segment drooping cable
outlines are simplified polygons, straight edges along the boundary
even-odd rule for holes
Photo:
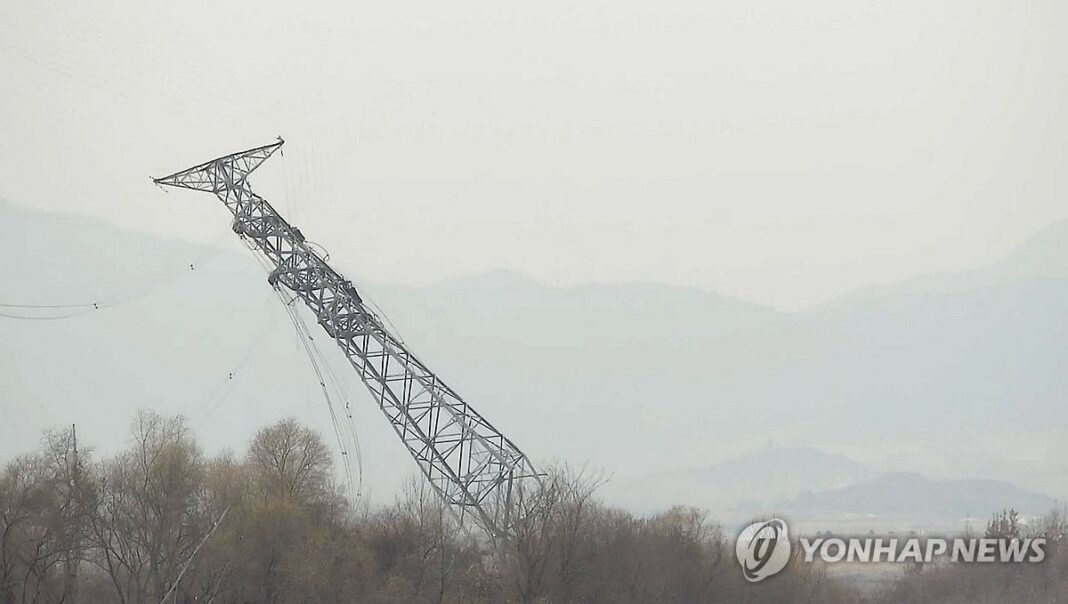
[[[329,383],[333,389],[339,401],[343,403],[342,409],[344,416],[341,426],[347,433],[348,439],[352,442],[357,474],[356,497],[362,496],[363,471],[362,451],[351,407],[351,395],[343,380],[338,376],[333,366],[329,361],[312,334],[310,329],[298,310],[294,307],[294,314],[297,314],[303,332]]]
[[[185,562],[177,577],[161,600],[161,604],[165,603],[167,599],[174,595],[181,580],[199,551],[207,542],[216,531],[226,517],[232,507],[228,505],[194,549],[190,556]]]
[[[84,303],[62,304],[24,304],[0,303],[0,307],[11,308],[47,309],[62,309],[84,307],[96,308],[97,303]]]
[[[211,398],[211,405],[198,421],[198,425],[203,425],[215,411],[219,409],[233,391],[241,375],[241,371],[254,355],[256,351],[260,349],[259,344],[267,335],[277,319],[277,315],[272,314],[264,324],[257,332],[236,364],[230,369],[228,378]]]
[[[363,471],[362,454],[354,419],[351,412],[349,401],[331,367],[317,346],[309,328],[294,304],[297,300],[296,296],[288,299],[280,286],[275,285],[272,289],[288,315],[303,349],[315,374],[330,416],[341,457],[342,467],[346,480],[351,504],[354,508],[362,494]],[[258,254],[254,245],[242,236],[242,240],[267,274],[271,273],[271,266]],[[334,404],[331,389],[339,394],[339,400],[345,400],[343,421]],[[354,469],[349,453],[349,443],[351,443],[356,464]]]
[[[100,310],[118,307],[151,295],[163,287],[196,270],[197,267],[202,266],[226,249],[221,245],[227,235],[224,231],[213,244],[211,244],[189,261],[183,261],[181,270],[167,269],[150,274],[151,281],[144,287],[127,294],[106,297],[93,302],[51,303],[46,304],[5,302],[0,303],[0,308],[31,311],[40,310],[47,311],[72,310],[61,314],[35,315],[15,314],[11,312],[0,312],[0,317],[19,320],[60,320],[78,317]],[[189,269],[184,269],[187,264]]]
[[[360,475],[356,475],[349,457],[349,452],[346,440],[352,439],[355,444],[355,450],[359,451],[358,442],[355,438],[354,426],[350,426],[347,431],[345,424],[339,417],[333,401],[321,361],[314,347],[314,340],[298,310],[293,304],[297,298],[287,300],[279,288],[274,288],[288,313],[316,376],[330,415],[341,454],[342,463],[348,484],[349,493],[353,506],[362,493],[362,462],[358,460]],[[351,421],[351,413],[345,416]]]
[[[0,317],[18,320],[59,320],[72,318],[84,315],[93,312],[95,308],[82,309],[83,310],[66,314],[46,316],[29,316],[12,314],[0,312]]]

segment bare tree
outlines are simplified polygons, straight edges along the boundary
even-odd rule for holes
[[[519,601],[530,602],[554,594],[560,597],[568,597],[574,576],[581,571],[582,560],[579,550],[594,514],[598,511],[594,493],[605,482],[602,476],[564,466],[550,468],[546,475],[534,489],[519,489],[516,494],[513,523],[513,535],[510,541],[498,541],[496,545],[500,554],[503,573]]]
[[[76,570],[84,549],[84,500],[89,479],[83,460],[75,453],[72,431],[46,433],[41,453],[22,457],[7,465],[0,481],[0,598],[4,601],[61,601],[73,599],[76,580]]]
[[[991,521],[987,524],[986,533],[986,538],[1013,539],[1020,537],[1019,522],[1019,513],[1014,509],[1009,509],[993,515]]]
[[[92,541],[98,554],[95,561],[109,575],[120,602],[158,601],[176,578],[181,567],[211,522],[202,505],[202,455],[181,417],[165,418],[151,412],[139,412],[131,429],[132,442],[129,448],[104,465],[97,495],[99,503],[92,521]]]
[[[331,487],[332,460],[329,450],[318,433],[297,423],[294,418],[287,418],[271,426],[261,429],[253,439],[249,448],[248,461],[261,496],[268,497],[285,496],[307,501],[323,497]]]
[[[424,481],[413,477],[406,482],[395,504],[374,516],[368,529],[371,548],[379,562],[379,571],[395,577],[388,588],[398,600],[414,602],[443,602],[460,597],[460,592],[467,588],[476,589],[469,584],[477,583],[484,571],[478,547],[471,535],[465,532],[458,519]]]
[[[265,602],[288,601],[302,592],[299,578],[306,573],[307,543],[319,527],[334,525],[339,522],[340,498],[333,482],[333,460],[319,433],[301,425],[290,417],[260,430],[251,441],[245,463],[247,485],[252,494],[235,511],[235,527],[247,536],[236,545],[237,554],[233,570],[236,581],[255,594],[254,600]]]
[[[129,447],[95,466],[74,446],[73,432],[49,434],[39,453],[18,458],[0,472],[0,602],[118,601],[127,604],[174,602],[460,603],[537,602],[704,604],[750,600],[785,602],[844,602],[858,599],[831,578],[797,563],[761,586],[748,585],[736,569],[721,529],[699,510],[682,506],[644,517],[606,506],[595,494],[604,479],[597,473],[563,467],[552,469],[536,488],[516,490],[509,540],[482,534],[469,521],[465,527],[422,480],[410,480],[394,504],[357,518],[341,496],[334,479],[330,450],[318,434],[289,418],[263,429],[250,441],[246,455],[223,454],[205,460],[182,419],[141,412],[133,422]],[[1051,564],[1041,565],[1041,593],[1053,594],[1064,588],[1062,555],[1051,552]],[[1044,534],[1063,534],[1063,519],[1050,518]]]

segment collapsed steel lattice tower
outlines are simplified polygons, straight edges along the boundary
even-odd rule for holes
[[[267,258],[274,267],[267,280],[274,287],[283,286],[295,293],[316,316],[319,324],[338,344],[434,489],[447,503],[458,508],[462,517],[467,511],[474,512],[476,522],[490,532],[501,536],[508,533],[513,494],[522,481],[539,476],[529,459],[509,440],[433,373],[367,308],[353,284],[334,270],[308,245],[300,231],[291,225],[263,198],[253,193],[247,177],[284,144],[281,138],[276,143],[225,156],[155,180],[157,184],[214,193],[233,215],[233,230]]]

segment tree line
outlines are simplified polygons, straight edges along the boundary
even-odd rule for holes
[[[695,508],[674,508],[644,519],[606,506],[595,497],[599,477],[564,467],[552,469],[536,492],[524,497],[513,540],[493,539],[459,523],[422,481],[413,479],[392,505],[356,510],[337,487],[331,451],[318,433],[289,418],[258,430],[242,454],[205,455],[184,419],[145,411],[132,420],[128,445],[116,455],[98,460],[87,447],[78,448],[72,429],[47,433],[39,450],[8,462],[0,478],[0,602],[205,602],[228,603],[275,602],[476,603],[521,602],[734,602],[753,592],[742,578],[723,530]],[[847,592],[819,573],[800,568],[761,589],[775,601],[848,601]]]
[[[893,603],[920,604],[965,604],[1040,603],[1057,604],[1068,602],[1068,519],[1065,508],[1054,506],[1049,513],[1025,525],[1016,509],[1009,509],[994,513],[988,522],[982,537],[999,539],[1042,538],[1047,541],[1045,561],[1035,564],[1003,564],[993,563],[943,564],[925,568],[923,565],[906,567],[899,578],[890,585],[869,597],[873,604]]]
[[[926,594],[947,594],[967,583],[978,596],[1068,594],[1065,554],[1055,547],[1048,562],[1035,569],[946,568],[909,571],[885,590],[864,595],[832,578],[821,565],[792,563],[780,574],[756,585],[745,581],[734,558],[733,545],[720,526],[696,508],[675,507],[649,517],[606,506],[595,494],[603,479],[594,473],[565,467],[550,468],[540,485],[517,501],[513,538],[498,540],[461,524],[420,479],[412,479],[390,506],[355,508],[336,483],[332,452],[318,433],[288,418],[260,429],[241,453],[205,454],[184,419],[145,411],[133,418],[128,445],[113,456],[98,459],[90,449],[78,446],[73,430],[49,432],[38,450],[9,461],[0,475],[0,603],[152,602],[279,603],[579,603],[858,602],[934,602]],[[997,529],[1016,530],[1016,516],[995,517]],[[1049,520],[1048,532],[1063,534],[1063,517]]]

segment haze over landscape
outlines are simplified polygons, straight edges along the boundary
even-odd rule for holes
[[[605,496],[641,511],[683,502],[708,509],[724,521],[740,521],[762,511],[787,511],[827,526],[847,526],[856,515],[874,514],[868,525],[961,528],[964,517],[1011,505],[1039,514],[1068,492],[1068,412],[1063,405],[1068,357],[1068,222],[1042,229],[996,263],[976,270],[920,277],[875,291],[862,290],[808,311],[791,313],[697,289],[648,283],[548,286],[513,272],[501,271],[424,286],[393,286],[363,280],[351,259],[332,259],[380,307],[409,345],[536,459],[585,464],[613,475]],[[40,212],[3,202],[0,214],[11,235],[0,242],[0,257],[21,259],[5,267],[16,292],[36,300],[99,302],[104,308],[61,321],[5,321],[2,345],[4,402],[0,457],[33,448],[41,429],[72,423],[101,451],[115,450],[126,441],[125,419],[142,407],[186,415],[210,448],[234,447],[265,422],[292,414],[332,434],[318,383],[261,268],[235,241],[214,249],[119,229],[96,219]],[[412,468],[406,453],[336,349],[323,345],[328,357],[349,389],[362,444],[366,491],[373,501],[388,501]],[[215,232],[230,235],[222,208],[203,209]],[[36,317],[67,311],[19,311]]]
[[[446,2],[7,0],[0,2],[0,602],[370,602],[381,604],[844,602],[939,604],[1068,601],[1068,78],[1065,2],[832,0]],[[915,545],[945,536],[1001,549],[998,565],[949,557],[859,561],[828,555],[832,540],[855,535]],[[181,189],[185,177],[159,178],[189,168],[201,182],[224,183],[232,215],[211,195]],[[1036,556],[1012,560],[1008,549],[1028,542]],[[824,540],[818,559],[800,547],[808,537]]]
[[[1032,233],[1067,216],[1062,176],[1068,149],[1063,24],[1068,16],[1063,2],[914,3],[823,0],[812,2],[551,2],[507,7],[479,1],[379,3],[319,1],[296,5],[278,2],[102,2],[87,4],[14,1],[0,8],[0,198],[35,208],[91,215],[130,229],[210,244],[218,230],[199,199],[157,194],[145,180],[284,135],[289,145],[256,182],[300,227],[376,283],[425,285],[505,267],[551,285],[647,281],[715,291],[781,309],[805,308],[860,287],[991,264]]]

